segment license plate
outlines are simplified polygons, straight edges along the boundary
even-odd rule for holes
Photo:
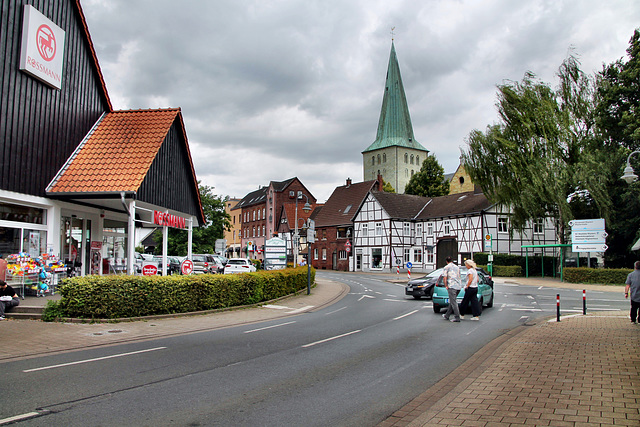
[[[449,299],[447,298],[445,298],[445,303],[448,304],[449,303]]]

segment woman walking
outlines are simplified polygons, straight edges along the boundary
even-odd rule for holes
[[[478,274],[476,268],[476,263],[472,260],[466,260],[464,265],[468,268],[467,280],[464,297],[460,305],[460,310],[461,314],[465,313],[470,302],[471,305],[472,316],[471,320],[478,321],[481,313],[481,308],[477,297],[478,287]]]

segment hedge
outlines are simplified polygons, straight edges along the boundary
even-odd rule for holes
[[[522,277],[523,275],[522,270],[520,266],[512,266],[492,265],[492,276],[501,277]],[[488,266],[484,265],[477,265],[482,268],[488,272]]]
[[[554,269],[558,269],[558,261],[557,257],[550,256],[530,255],[528,258],[528,272],[529,276],[542,276],[542,262],[544,262],[544,276],[552,276]],[[519,255],[493,253],[493,259],[494,273],[496,266],[519,266],[522,272],[520,276],[524,275],[527,270],[527,257]],[[474,261],[479,265],[486,265],[488,262],[488,253],[474,253]],[[494,274],[497,276],[503,274]],[[510,275],[509,275],[509,277],[515,277]]]
[[[263,271],[230,275],[213,275],[209,274],[182,276],[155,276],[151,277],[126,275],[88,276],[65,279],[58,288],[61,298],[56,307],[46,307],[60,317],[95,319],[109,319],[201,311],[254,304],[292,294],[307,287],[307,266],[294,269]],[[311,283],[315,282],[315,270],[311,268]]]
[[[628,269],[609,269],[605,268],[599,269],[580,267],[568,267],[563,270],[563,275],[564,281],[572,283],[586,283],[612,285],[623,285],[625,282],[628,274],[634,270]]]

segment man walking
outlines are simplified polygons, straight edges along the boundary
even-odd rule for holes
[[[450,256],[446,258],[447,266],[444,267],[443,276],[444,285],[448,292],[449,300],[449,305],[445,314],[443,314],[443,318],[452,322],[460,322],[460,314],[457,300],[457,296],[462,288],[459,267],[452,262],[452,258]],[[454,319],[449,319],[452,312],[454,315]]]
[[[634,271],[628,274],[627,278],[625,282],[626,285],[625,290],[625,298],[629,298],[629,292],[631,295],[631,312],[630,310],[631,323],[635,324],[636,322],[640,321],[639,313],[640,309],[640,261],[636,261],[634,265]]]

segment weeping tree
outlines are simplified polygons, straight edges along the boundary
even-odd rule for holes
[[[422,162],[421,169],[411,177],[405,188],[405,194],[416,195],[426,197],[435,197],[449,194],[449,181],[444,176],[444,170],[434,155],[428,154],[424,161]]]
[[[601,144],[595,127],[594,112],[595,81],[583,73],[575,56],[571,55],[562,63],[557,73],[559,84],[555,90],[528,71],[520,82],[509,82],[498,86],[497,105],[499,123],[488,126],[484,133],[474,129],[467,138],[468,149],[462,153],[462,161],[473,182],[481,187],[490,201],[511,209],[511,231],[523,231],[532,220],[554,216],[561,244],[566,242],[566,227],[579,211],[586,215],[596,214],[608,218],[611,204],[607,188],[609,162],[605,151],[600,149]]]

